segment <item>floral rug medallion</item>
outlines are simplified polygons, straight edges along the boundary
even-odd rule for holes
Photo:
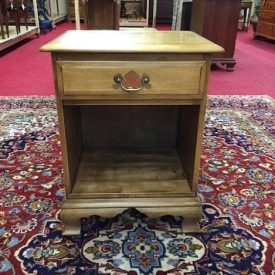
[[[190,235],[186,235],[182,233],[182,218],[178,217],[166,216],[156,219],[150,218],[135,209],[129,209],[112,219],[106,219],[100,218],[101,224],[104,219],[104,227],[99,226],[98,221],[95,217],[82,220],[82,235],[86,238],[95,234],[94,230],[98,230],[97,237],[91,239],[84,243],[82,250],[83,255],[91,264],[96,263],[99,268],[99,272],[105,273],[109,270],[120,270],[121,274],[163,274],[164,271],[168,272],[178,269],[178,267],[183,268],[188,272],[196,272],[196,264],[204,255],[206,251],[204,245],[200,239]]]

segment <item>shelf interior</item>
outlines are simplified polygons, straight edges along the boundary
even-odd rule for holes
[[[70,198],[79,198],[122,197],[164,197],[171,196],[175,197],[182,196],[191,196],[196,194],[191,191],[179,158],[176,148],[164,148],[144,149],[141,148],[137,149],[96,150],[89,149],[84,151],[82,155],[78,170],[72,191],[68,196]]]
[[[194,173],[195,169],[195,160],[199,106],[150,106],[108,106],[64,105],[63,109],[65,120],[65,131],[68,156],[67,191],[67,198],[75,199],[90,198],[135,198],[194,197],[197,190],[196,186],[198,174]]]

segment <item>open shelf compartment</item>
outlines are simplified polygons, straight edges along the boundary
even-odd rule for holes
[[[180,106],[176,105],[166,106],[156,106],[152,105],[140,106],[130,106],[64,105],[63,110],[66,119],[64,124],[67,143],[67,157],[69,168],[70,183],[68,187],[67,199],[134,198],[196,197],[196,187],[193,183],[194,158],[195,142],[186,144],[190,140],[196,140],[189,135],[196,135],[196,127],[190,126],[188,113],[192,112],[196,113],[199,106]]]
[[[156,149],[135,149],[103,150],[98,151],[90,150],[86,150],[82,155],[72,192],[68,197],[71,198],[78,198],[79,196],[88,198],[109,197],[113,198],[118,197],[149,197],[163,197],[172,196],[174,197],[191,196],[191,191],[183,169],[176,149],[172,148],[158,148]]]

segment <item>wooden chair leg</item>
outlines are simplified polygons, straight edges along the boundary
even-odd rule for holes
[[[17,1],[18,9],[18,15],[19,25],[20,23],[20,19],[22,18],[24,20],[26,28],[27,31],[28,29],[28,20],[29,16],[25,2],[27,1],[24,0],[15,0]]]
[[[20,27],[20,8],[19,1],[17,0],[15,0],[16,10],[15,9],[16,22],[18,33],[19,33],[21,32]]]
[[[2,3],[1,1],[0,3],[0,21],[1,31],[1,35],[2,39],[5,39],[4,24],[4,16],[5,8],[3,4]]]
[[[4,19],[5,23],[7,37],[9,38],[9,32],[8,19],[7,14]]]
[[[26,28],[28,31],[28,23],[29,15],[27,10],[25,10],[25,20]]]
[[[8,10],[9,13],[11,18],[13,19],[15,26],[17,35],[18,34],[20,33],[20,28],[18,12],[17,8],[13,7],[12,10],[10,7]]]
[[[16,31],[18,35],[20,32],[20,24],[19,20],[18,11],[14,11],[14,16],[13,16],[15,23]]]
[[[5,39],[5,36],[3,22],[3,17],[1,13],[0,14],[0,21],[1,31],[1,35],[2,39]]]
[[[27,31],[28,29],[28,17],[29,19],[28,12],[25,10],[20,10],[19,13],[19,22],[20,24],[20,19],[23,18],[25,23],[26,29]]]

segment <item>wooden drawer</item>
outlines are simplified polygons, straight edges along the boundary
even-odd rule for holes
[[[204,88],[204,84],[206,65],[206,61],[177,61],[165,62],[159,61],[147,62],[129,61],[125,62],[117,61],[103,61],[99,62],[95,61],[57,61],[58,83],[58,88],[60,93],[66,96],[106,96],[123,97],[127,96],[129,99],[129,94],[149,96],[162,95],[202,95]],[[124,89],[126,85],[122,85],[114,83],[114,76],[120,74],[125,80],[125,76],[129,71],[134,71],[135,80],[140,76],[145,75],[149,77],[149,84],[137,91],[133,91],[129,92]],[[142,84],[137,86],[142,88]],[[138,85],[141,82],[137,81]]]
[[[273,29],[273,25],[272,23],[258,22],[257,25],[257,32],[258,34],[269,35],[269,36],[272,35]]]
[[[260,21],[263,21],[269,23],[275,23],[275,11],[268,11],[264,10],[266,11],[260,11],[259,18]]]

